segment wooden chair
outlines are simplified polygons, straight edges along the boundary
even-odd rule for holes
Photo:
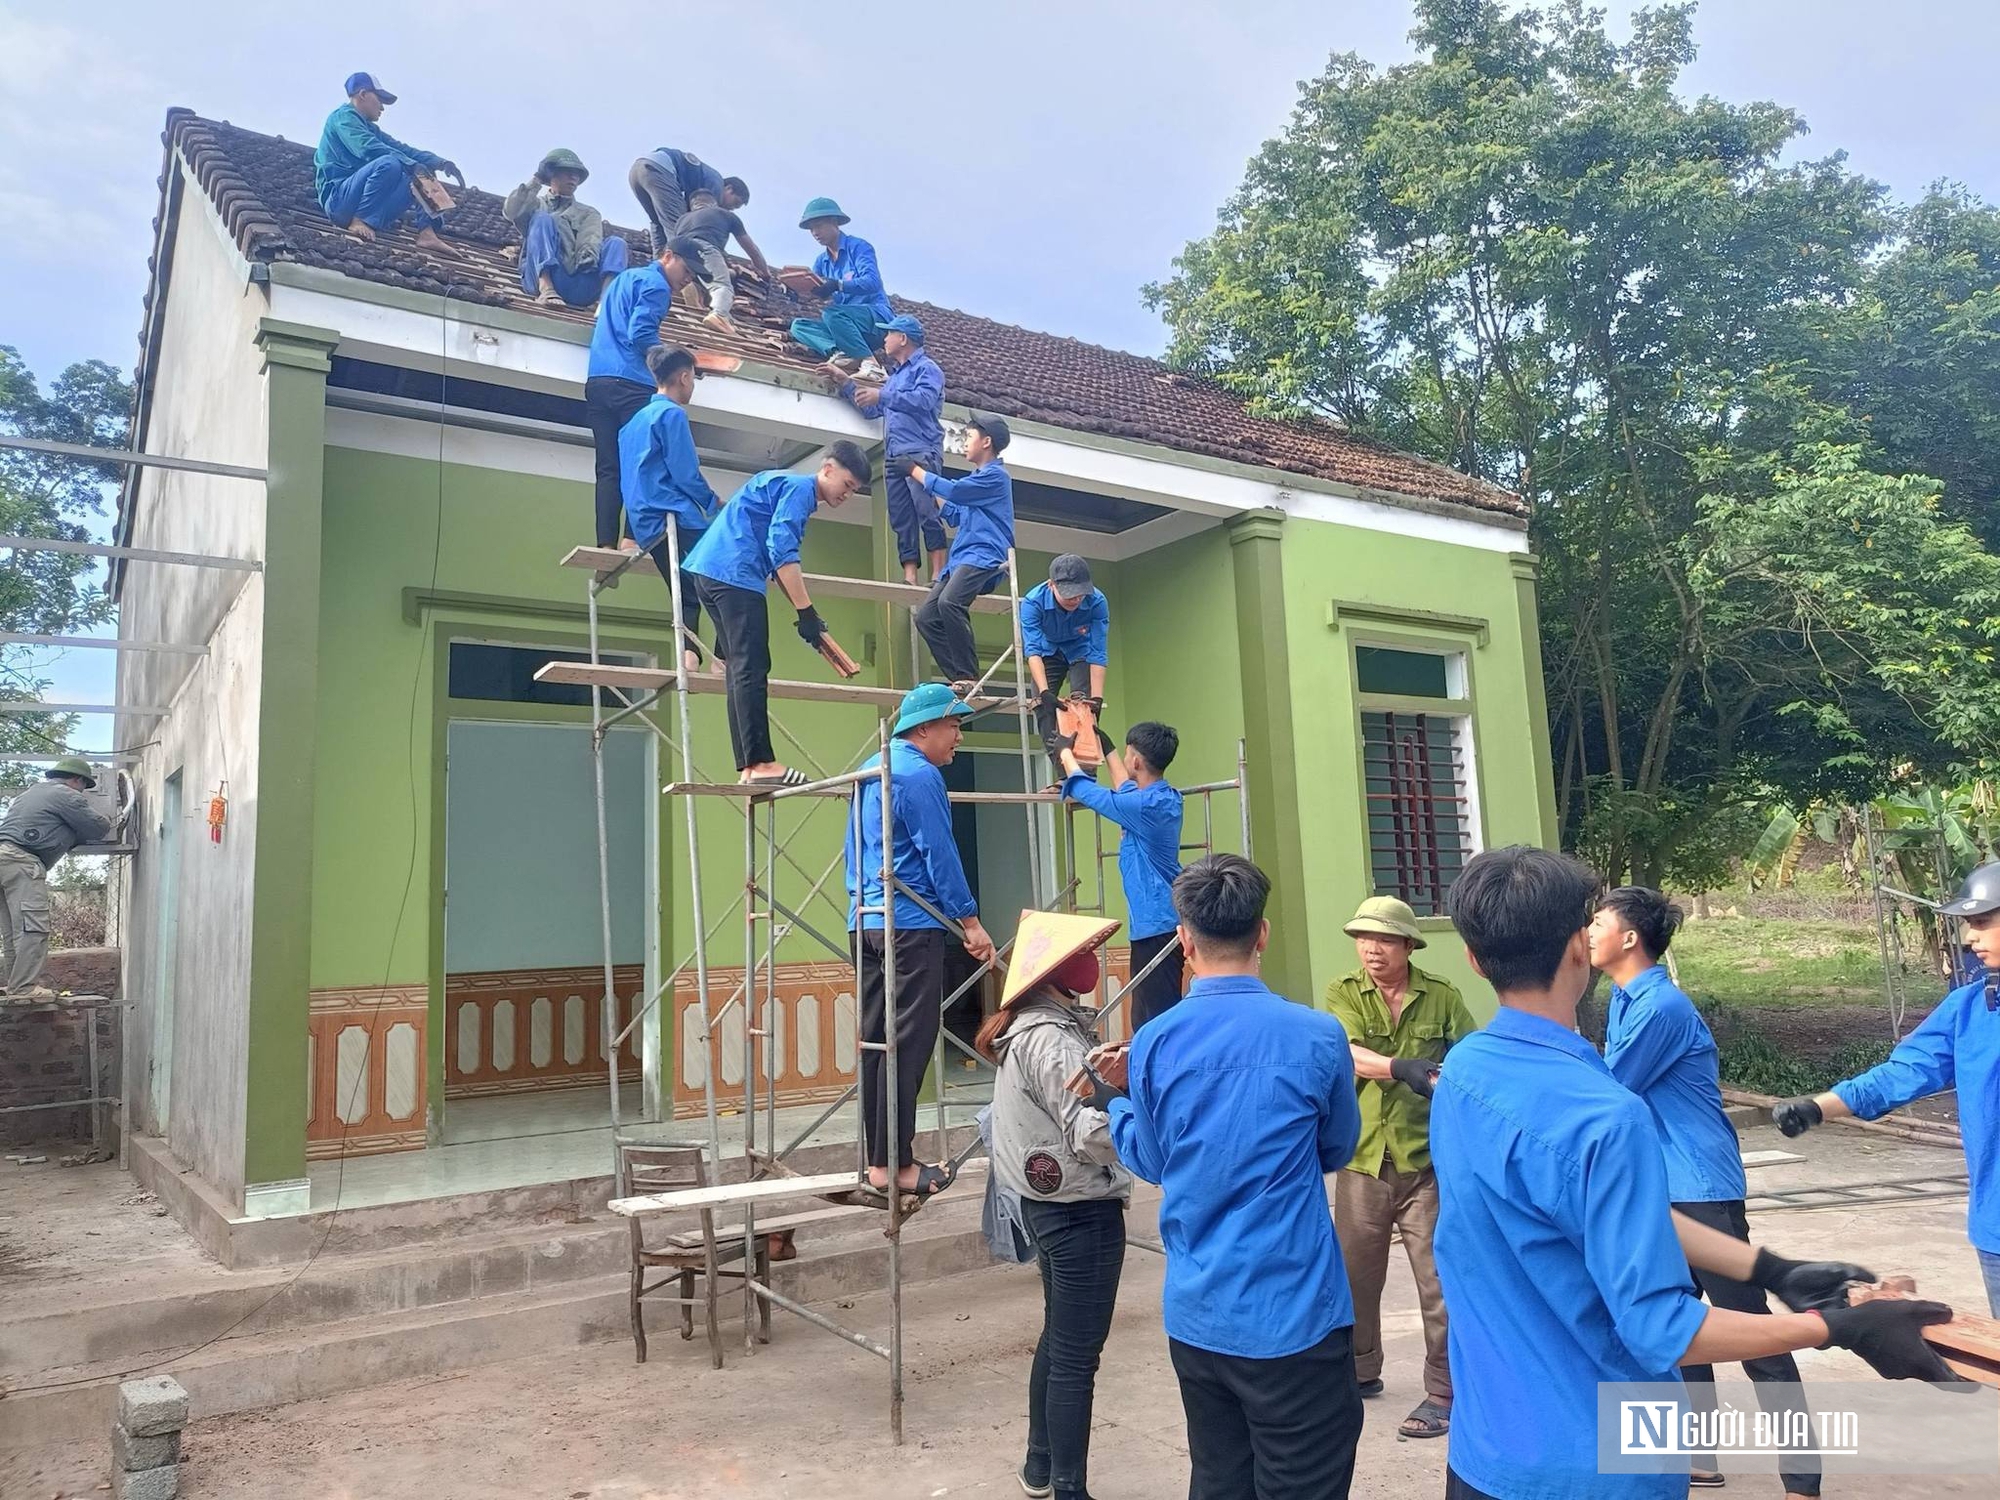
[[[701,1305],[713,1367],[722,1368],[723,1355],[717,1315],[720,1284],[724,1278],[743,1279],[741,1229],[733,1237],[717,1232],[713,1208],[701,1208],[699,1232],[671,1236],[656,1245],[647,1245],[643,1218],[628,1219],[631,1250],[629,1309],[637,1363],[647,1361],[647,1342],[643,1309],[644,1298],[656,1297],[680,1306],[682,1339],[692,1339],[695,1306]],[[673,1141],[619,1146],[617,1197],[624,1198],[710,1186],[710,1167],[702,1144]],[[751,1274],[761,1279],[768,1277],[767,1241],[758,1237]],[[662,1269],[669,1273],[648,1283],[647,1270]],[[702,1294],[698,1300],[693,1292],[697,1276],[702,1280]],[[764,1306],[762,1320],[768,1337],[768,1305]]]

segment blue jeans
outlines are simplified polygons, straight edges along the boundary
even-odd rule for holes
[[[1978,1252],[1990,1309],[1993,1316],[2000,1317],[2000,1254],[1983,1251]]]
[[[872,356],[876,317],[871,308],[855,305],[832,305],[825,308],[819,317],[795,319],[790,326],[790,337],[822,358],[828,358],[837,351],[856,359],[865,359]]]
[[[377,231],[386,231],[399,222],[406,212],[413,213],[419,228],[437,229],[444,221],[420,205],[410,190],[415,170],[399,158],[387,155],[378,157],[335,186],[321,205],[329,219],[343,229],[357,219]]]
[[[893,466],[885,465],[884,488],[889,519],[897,542],[899,561],[906,564],[920,560],[927,552],[945,550],[946,538],[937,503],[913,479],[898,472]],[[942,455],[934,451],[926,453],[904,453],[892,456],[914,458],[930,473],[942,474]]]
[[[1085,1495],[1094,1380],[1114,1312],[1126,1243],[1123,1202],[1113,1198],[1056,1203],[1025,1199],[1022,1206],[1035,1245],[1043,1283],[1045,1320],[1030,1371],[1028,1446],[1024,1474],[1031,1483],[1051,1483],[1061,1500]]]
[[[621,236],[606,232],[596,265],[569,272],[563,267],[560,255],[560,239],[553,216],[543,209],[533,215],[521,250],[521,285],[526,296],[538,296],[541,277],[546,273],[560,296],[567,305],[580,308],[593,306],[599,299],[604,278],[626,270],[629,262],[629,246]]]

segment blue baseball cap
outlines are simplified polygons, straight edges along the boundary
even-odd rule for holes
[[[949,717],[971,717],[974,709],[957,697],[948,684],[933,682],[918,685],[903,697],[892,733],[899,735],[922,725]]]
[[[892,331],[900,333],[914,342],[920,344],[924,342],[924,330],[920,321],[912,315],[905,314],[895,316],[884,322],[879,322],[875,325],[878,332],[886,333]]]
[[[350,98],[364,90],[373,91],[385,105],[391,105],[397,102],[397,95],[385,89],[370,72],[358,72],[349,75],[345,81],[344,92]]]

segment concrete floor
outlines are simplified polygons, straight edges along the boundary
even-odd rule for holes
[[[1031,1269],[996,1267],[905,1291],[909,1443],[895,1451],[886,1446],[886,1369],[874,1359],[780,1314],[774,1344],[747,1360],[734,1350],[724,1371],[708,1369],[702,1346],[659,1337],[648,1366],[634,1366],[629,1345],[614,1343],[491,1365],[467,1373],[199,1423],[188,1433],[183,1493],[192,1500],[267,1500],[279,1474],[286,1492],[338,1500],[445,1500],[498,1494],[595,1500],[676,1500],[718,1496],[781,1500],[853,1495],[909,1500],[961,1495],[1011,1500],[1025,1427],[1025,1374],[1040,1318],[1040,1286]],[[1185,1493],[1187,1471],[1181,1411],[1158,1318],[1159,1257],[1132,1248],[1098,1391],[1091,1483],[1098,1500],[1136,1500]],[[1752,1215],[1757,1239],[1787,1254],[1854,1257],[1880,1273],[1911,1272],[1925,1293],[1979,1309],[1978,1268],[1965,1242],[1962,1197],[1883,1207],[1789,1210]],[[1422,1339],[1408,1269],[1393,1255],[1385,1309],[1388,1394],[1370,1406],[1353,1494],[1372,1500],[1441,1494],[1445,1444],[1398,1441],[1395,1424],[1417,1398]],[[1957,1163],[1956,1154],[1830,1130],[1805,1138],[1805,1160],[1753,1172],[1753,1189],[1934,1174]],[[18,1456],[0,1482],[5,1495],[90,1497],[105,1477],[102,1444]],[[1830,1478],[1826,1493],[1882,1500],[1993,1495],[1994,1478]],[[1807,1381],[1866,1375],[1849,1355],[1811,1351],[1799,1360]],[[878,1296],[843,1305],[839,1317],[880,1333],[886,1312]],[[1775,1479],[1739,1474],[1729,1492],[1776,1497]],[[1746,1151],[1779,1146],[1772,1131],[1745,1132]]]

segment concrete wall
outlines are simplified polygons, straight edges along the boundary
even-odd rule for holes
[[[141,792],[140,853],[121,862],[125,890],[124,983],[131,998],[126,1090],[139,1128],[165,1134],[175,1154],[225,1190],[242,1186],[251,903],[258,778],[257,734],[264,584],[259,574],[132,562],[125,567],[119,628],[123,638],[209,644],[209,656],[195,659],[160,653],[120,653],[119,702],[170,706],[164,719],[123,721],[122,742],[146,744],[133,771]],[[147,451],[261,467],[268,459],[265,383],[254,338],[265,301],[199,190],[188,190],[170,255],[166,312],[157,345]],[[261,559],[265,540],[265,494],[258,482],[144,469],[135,493],[131,543],[140,548]],[[159,976],[160,807],[163,778],[179,770],[184,790],[178,881],[178,943],[171,998],[163,994]],[[222,843],[210,843],[205,825],[209,796],[226,782],[230,813]],[[171,1053],[172,1087],[169,1119],[153,1114],[152,1073]]]

